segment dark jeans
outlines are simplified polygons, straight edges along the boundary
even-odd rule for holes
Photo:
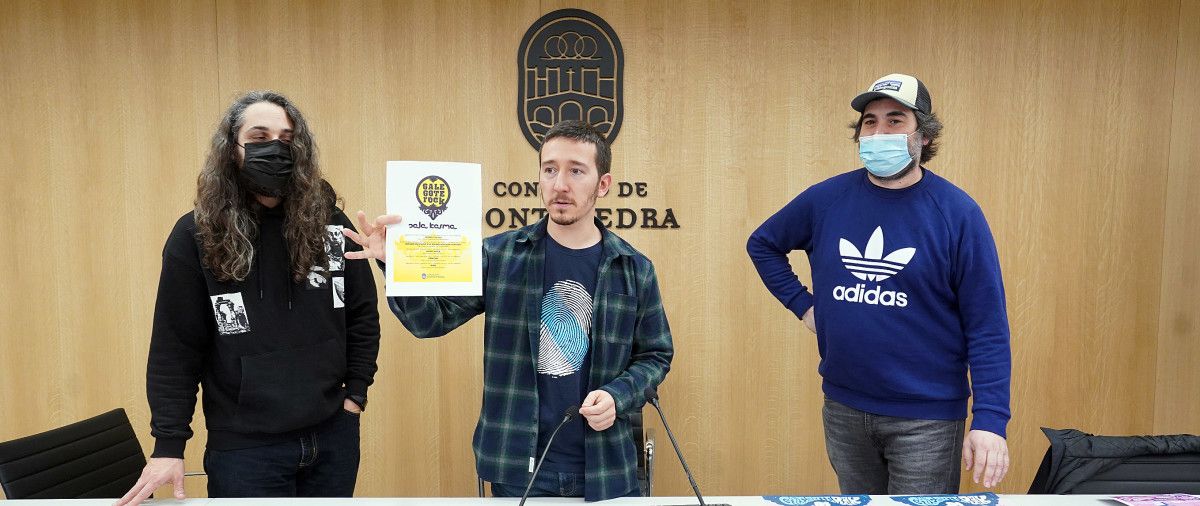
[[[827,399],[824,404],[823,415],[827,452],[843,494],[880,494],[903,495],[930,494],[957,494],[959,487],[961,454],[966,420],[929,420],[901,418],[870,414]]]
[[[234,497],[349,497],[353,495],[360,458],[359,435],[359,415],[340,409],[333,417],[304,433],[296,440],[259,447],[231,450],[206,450],[204,456],[204,469],[208,476],[208,495],[213,498]]]
[[[582,497],[584,493],[585,475],[579,474],[554,472],[543,469],[538,475],[531,488],[529,497]],[[522,497],[526,484],[509,484],[491,483],[492,497]],[[624,497],[636,497],[641,496],[640,490],[636,488]]]

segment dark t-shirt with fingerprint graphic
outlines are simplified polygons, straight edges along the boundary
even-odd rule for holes
[[[577,250],[566,248],[546,235],[544,286],[538,358],[539,437],[538,452],[539,457],[551,433],[561,421],[567,408],[581,403],[587,392],[594,292],[601,255],[601,242],[589,248]],[[584,470],[584,435],[586,420],[580,416],[562,428],[555,439],[543,465],[543,470],[582,474]]]

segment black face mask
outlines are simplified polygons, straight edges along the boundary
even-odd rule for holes
[[[278,139],[266,142],[247,143],[243,146],[245,150],[244,161],[242,168],[239,172],[240,183],[248,190],[254,193],[269,197],[283,197],[287,195],[293,171],[293,162],[290,144]]]

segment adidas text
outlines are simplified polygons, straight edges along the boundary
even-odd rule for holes
[[[903,292],[889,291],[883,291],[881,287],[877,286],[872,290],[866,289],[864,284],[860,283],[852,287],[836,286],[833,290],[833,296],[835,300],[876,305],[903,307],[907,307],[907,294]]]

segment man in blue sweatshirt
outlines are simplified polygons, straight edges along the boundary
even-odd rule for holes
[[[975,482],[990,488],[1004,479],[1009,463],[1005,432],[1008,420],[1011,361],[1004,291],[994,240],[980,207],[963,191],[922,165],[936,155],[942,125],[932,110],[930,96],[923,83],[910,75],[892,74],[880,78],[850,103],[861,116],[852,126],[864,167],[812,185],[762,224],[750,237],[746,248],[767,289],[817,336],[825,401],[823,413],[827,452],[843,493],[898,494],[957,493],[959,485],[958,455]],[[796,277],[786,255],[795,249],[807,252],[812,274],[812,291]],[[964,439],[968,400],[973,394],[972,424]]]

